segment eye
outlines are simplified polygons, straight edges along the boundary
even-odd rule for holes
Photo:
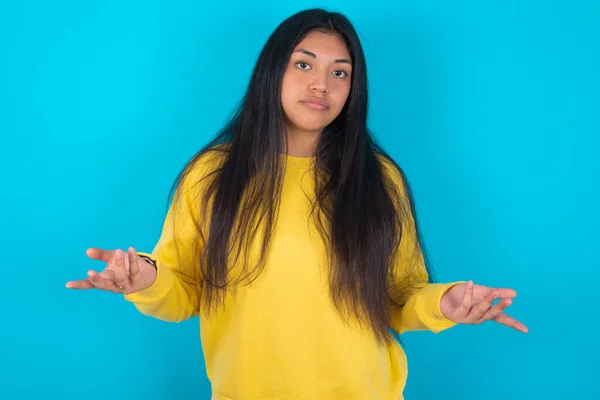
[[[333,72],[334,76],[335,76],[339,78],[344,79],[348,77],[348,73],[342,70],[337,70]]]
[[[301,62],[297,62],[293,65],[295,65],[299,68],[303,70],[307,70],[310,69],[310,65],[307,63],[300,61]]]

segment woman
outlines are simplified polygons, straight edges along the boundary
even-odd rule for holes
[[[468,282],[432,283],[423,252],[410,190],[401,169],[372,139],[367,128],[367,72],[362,48],[352,24],[342,15],[317,9],[300,12],[278,26],[263,48],[252,75],[249,88],[237,113],[218,135],[188,163],[173,186],[174,194],[159,241],[152,253],[89,248],[88,257],[108,263],[102,272],[89,271],[87,279],[69,282],[66,287],[77,289],[100,289],[122,294],[143,313],[166,321],[179,321],[199,315],[203,348],[214,399],[401,399],[407,373],[405,354],[393,336],[411,330],[441,331],[460,323],[475,324],[490,320],[527,332],[527,328],[503,312],[517,294],[512,289],[490,288]]]

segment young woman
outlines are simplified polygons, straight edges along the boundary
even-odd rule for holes
[[[105,290],[122,294],[143,313],[166,321],[180,321],[199,315],[202,343],[214,399],[401,399],[407,374],[406,357],[394,336],[410,330],[442,331],[458,324],[477,324],[490,320],[527,332],[527,328],[503,312],[517,294],[511,289],[485,287],[468,282],[433,283],[424,255],[409,185],[397,164],[374,141],[367,128],[367,73],[363,50],[353,26],[343,15],[316,9],[295,14],[276,28],[260,54],[247,91],[237,113],[214,140],[189,161],[172,188],[172,198],[160,239],[152,253],[92,248],[87,251],[88,257],[107,263],[103,272],[88,271],[88,278],[67,283],[67,288]]]

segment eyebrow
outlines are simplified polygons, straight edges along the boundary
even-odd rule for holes
[[[305,49],[298,49],[294,51],[294,53],[299,52],[307,55],[311,57],[316,59],[317,58],[316,54]],[[336,63],[344,63],[352,65],[352,62],[348,59],[337,59],[333,62]]]

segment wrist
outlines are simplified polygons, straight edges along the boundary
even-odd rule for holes
[[[455,307],[459,304],[462,297],[462,293],[464,293],[464,286],[467,284],[460,282],[462,283],[457,283],[451,286],[445,291],[440,300],[440,310],[445,318],[449,318],[449,310]]]

